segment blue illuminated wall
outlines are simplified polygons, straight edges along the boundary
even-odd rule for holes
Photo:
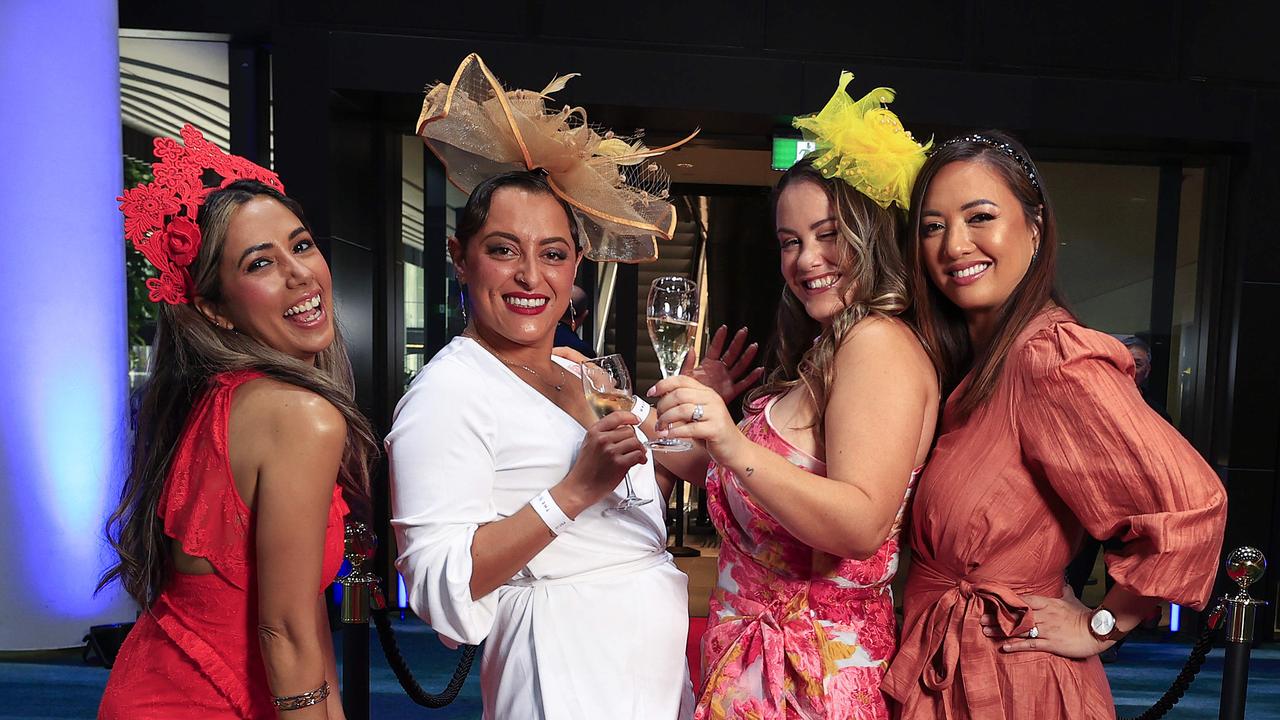
[[[3,0],[0,4],[0,288],[0,650],[78,646],[89,625],[134,618],[132,609],[114,589],[95,598],[92,590],[106,558],[100,527],[118,492],[127,378],[122,224],[114,199],[122,187],[117,11],[114,0]]]

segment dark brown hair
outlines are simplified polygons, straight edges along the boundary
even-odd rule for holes
[[[973,376],[961,395],[954,399],[954,408],[962,418],[980,406],[992,395],[1015,338],[1036,316],[1052,305],[1066,306],[1055,286],[1058,231],[1054,211],[1041,177],[1025,148],[1007,133],[991,130],[944,144],[928,158],[916,180],[912,194],[911,209],[904,251],[914,305],[910,317],[940,373],[944,397],[953,392],[967,373]],[[921,251],[921,216],[924,196],[931,181],[942,168],[955,162],[983,162],[997,173],[1020,203],[1026,223],[1040,228],[1040,242],[1027,272],[999,310],[991,339],[979,352],[973,350],[963,312],[939,291],[929,278]]]
[[[538,170],[532,171],[512,171],[493,176],[480,183],[472,190],[464,207],[458,214],[455,236],[464,247],[472,237],[483,228],[491,207],[493,195],[501,188],[510,187],[536,194],[547,195],[555,199],[565,211],[574,245],[579,252],[582,248],[579,224],[568,204],[554,193],[544,173]]]
[[[809,182],[821,187],[831,202],[839,236],[839,265],[842,277],[834,291],[851,299],[825,329],[806,312],[804,305],[784,283],[777,312],[774,339],[765,382],[747,396],[748,405],[763,397],[785,392],[799,383],[805,386],[815,410],[815,436],[820,448],[825,446],[825,410],[834,375],[835,355],[852,329],[868,315],[896,316],[908,307],[906,270],[899,250],[900,216],[897,210],[883,208],[844,181],[825,178],[809,159],[802,159],[781,177],[772,194],[773,219],[776,228],[777,205],[785,188],[798,183]]]
[[[255,370],[280,381],[315,392],[335,406],[345,417],[348,435],[338,481],[354,509],[368,507],[370,465],[378,452],[378,443],[369,424],[355,404],[351,366],[333,308],[334,341],[318,354],[312,366],[264,345],[243,334],[219,330],[189,302],[177,305],[159,304],[150,377],[135,399],[131,423],[132,434],[131,465],[121,493],[120,503],[107,521],[106,535],[120,560],[104,572],[97,589],[117,580],[142,607],[149,607],[168,579],[170,542],[157,515],[158,503],[192,407],[218,374],[240,370]],[[257,181],[240,180],[210,194],[200,209],[199,224],[202,240],[198,256],[190,267],[196,294],[216,302],[221,296],[218,271],[230,218],[239,207],[257,197],[269,197],[284,205],[309,229],[299,203]]]

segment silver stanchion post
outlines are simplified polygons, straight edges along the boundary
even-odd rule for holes
[[[1255,608],[1266,602],[1253,599],[1248,592],[1248,587],[1258,581],[1265,571],[1266,561],[1262,553],[1254,547],[1243,546],[1230,553],[1226,563],[1226,573],[1239,587],[1239,594],[1226,596],[1225,601],[1228,609],[1220,713],[1219,720],[1243,720],[1246,701],[1250,653],[1254,630]]]
[[[369,681],[370,647],[368,627],[371,603],[380,610],[383,604],[379,578],[375,574],[363,571],[362,566],[373,557],[377,546],[377,536],[364,524],[352,520],[345,527],[345,556],[351,567],[350,572],[337,581],[342,585],[341,618],[343,625],[343,643],[342,696],[344,712],[349,720],[368,720],[370,713],[370,689]]]

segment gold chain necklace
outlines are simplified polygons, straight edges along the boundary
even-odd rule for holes
[[[477,335],[470,332],[463,331],[463,334],[474,340],[503,363],[511,367],[516,367],[524,370],[535,376],[538,380],[551,387],[558,392],[562,391],[566,378],[566,373],[563,367],[556,363],[560,373],[560,383],[556,384],[544,378],[534,369],[527,365],[510,361],[505,358]]]

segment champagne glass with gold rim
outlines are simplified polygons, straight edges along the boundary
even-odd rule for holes
[[[599,419],[617,411],[630,411],[634,402],[631,376],[621,355],[614,354],[584,361],[580,364],[583,389],[588,403]],[[651,503],[653,498],[638,497],[633,489],[629,469],[624,476],[626,496],[612,509],[621,511]]]

